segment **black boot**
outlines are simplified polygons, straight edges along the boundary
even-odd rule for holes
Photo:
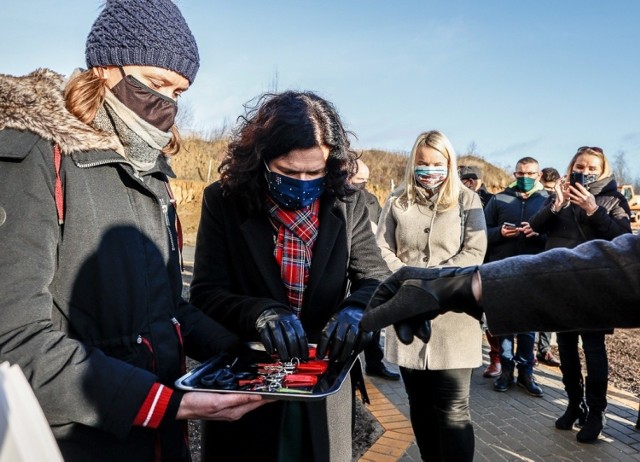
[[[563,384],[568,397],[568,406],[563,415],[556,420],[555,424],[556,428],[563,430],[568,430],[573,428],[574,422],[578,421],[578,426],[583,426],[586,420],[588,408],[584,398],[584,383],[582,375],[578,370],[578,374],[572,373],[572,370],[568,370],[565,364],[561,368],[563,375]]]
[[[578,421],[578,426],[582,427],[585,423],[587,415],[587,405],[583,398],[578,401],[572,401],[570,400],[568,406],[563,415],[556,420],[555,424],[556,428],[563,430],[569,430],[573,428],[574,422]]]
[[[585,424],[581,430],[577,433],[576,437],[579,442],[586,443],[596,441],[602,430],[606,421],[605,416],[605,411],[607,404],[606,393],[608,385],[606,381],[596,381],[587,376],[586,381],[586,397],[589,410]]]
[[[585,423],[581,430],[577,433],[576,437],[577,441],[584,443],[589,443],[597,440],[606,422],[606,420],[603,412],[590,410]]]
[[[499,377],[494,383],[494,390],[500,392],[505,392],[510,389],[514,382],[514,375],[513,370],[508,370],[503,366],[501,375]]]

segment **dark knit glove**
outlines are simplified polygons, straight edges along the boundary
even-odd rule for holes
[[[323,359],[326,355],[328,350],[330,360],[343,362],[348,360],[352,354],[358,355],[371,340],[373,333],[365,331],[360,328],[360,322],[362,318],[364,309],[355,307],[346,307],[335,313],[323,329],[319,344],[316,351],[316,355],[318,359]]]
[[[375,331],[390,325],[421,315],[424,320],[432,319],[438,315],[450,311],[466,313],[480,320],[483,312],[473,295],[471,283],[473,274],[477,271],[477,266],[457,268],[426,268],[403,267],[380,284],[373,295],[361,322],[361,327],[368,331]]]
[[[309,351],[307,337],[303,327],[297,316],[292,312],[284,308],[272,308],[264,311],[258,318],[256,322],[256,328],[260,334],[262,342],[267,352],[271,354],[277,354],[281,361],[288,361],[295,357],[306,362],[309,357]]]

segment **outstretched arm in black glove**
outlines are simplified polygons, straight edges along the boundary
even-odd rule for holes
[[[429,342],[431,335],[431,321],[423,314],[411,318],[405,319],[394,324],[394,328],[398,339],[403,343],[407,345],[413,342],[414,336],[425,343]]]
[[[372,338],[373,333],[370,331],[364,331],[359,325],[363,315],[364,309],[355,307],[346,307],[335,313],[323,329],[320,341],[317,348],[316,356],[320,359],[324,358],[328,351],[330,360],[335,361],[346,361],[352,353],[358,354],[362,351]]]
[[[449,311],[464,312],[480,320],[483,312],[478,302],[481,292],[480,280],[477,271],[477,266],[457,268],[426,268],[403,267],[383,282],[377,288],[361,321],[361,327],[368,331],[375,331],[390,325],[414,318],[422,320],[432,319],[438,315]]]
[[[299,358],[300,360],[307,361],[309,356],[309,351],[307,337],[302,325],[297,316],[292,312],[285,308],[276,307],[268,309],[261,314],[256,321],[256,328],[260,334],[262,342],[266,350],[270,354],[277,354],[281,361],[288,361],[294,358]]]

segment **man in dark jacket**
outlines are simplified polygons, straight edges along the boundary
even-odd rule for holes
[[[459,166],[459,175],[463,184],[470,189],[477,193],[480,197],[483,208],[484,209],[494,195],[487,190],[483,182],[483,171],[481,167],[477,166]],[[482,322],[486,338],[489,345],[489,363],[483,372],[483,377],[490,378],[496,378],[500,376],[502,369],[500,358],[500,346],[499,339],[491,334],[487,328],[484,318]],[[484,262],[489,261],[489,247],[485,255]]]
[[[189,460],[189,448],[185,436],[187,418],[236,419],[265,401],[253,395],[183,392],[174,388],[174,382],[184,373],[185,354],[199,361],[239,346],[240,339],[182,299],[179,238],[168,182],[172,172],[166,157],[180,148],[172,129],[177,95],[188,88],[196,75],[199,59],[195,40],[175,4],[169,0],[113,0],[106,3],[87,39],[86,56],[88,69],[73,76],[65,86],[63,77],[43,68],[24,77],[0,76],[0,288],[0,359],[21,366],[36,395],[66,461],[96,461]],[[161,109],[152,115],[145,101]]]
[[[396,381],[400,379],[400,374],[389,369],[383,362],[384,353],[380,344],[381,338],[381,330],[374,333],[371,341],[364,350],[365,364],[365,371],[367,375],[374,375],[389,380]],[[358,172],[352,177],[351,183],[362,190],[365,195],[366,204],[373,230],[377,230],[377,225],[382,209],[376,196],[366,189],[367,184],[370,176],[370,171],[367,165],[359,158],[357,162],[358,168]]]
[[[538,339],[536,359],[540,362],[552,367],[556,367],[560,366],[560,360],[551,352],[551,344],[552,332],[538,332]],[[558,171],[552,167],[545,167],[547,168],[542,168],[540,181],[546,191],[550,195],[552,194],[557,183],[560,181],[561,177]]]
[[[541,175],[538,162],[530,157],[524,157],[517,162],[514,174],[515,182],[492,198],[484,209],[487,224],[488,242],[488,261],[495,261],[512,256],[538,253],[544,250],[544,238],[532,230],[528,221],[541,207],[548,196],[539,181]],[[514,335],[499,337],[502,372],[494,384],[494,390],[501,392],[507,391],[515,381],[514,370],[516,364],[518,369],[517,383],[534,396],[542,396],[543,392],[533,376],[535,331],[517,334],[517,350],[514,355]]]
[[[477,193],[480,197],[483,209],[494,195],[488,191],[482,180],[483,176],[482,168],[475,166],[461,166],[459,169],[459,175],[461,180],[465,186]]]

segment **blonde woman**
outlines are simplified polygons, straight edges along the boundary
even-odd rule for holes
[[[377,233],[377,241],[389,269],[395,271],[406,265],[421,268],[477,265],[482,263],[487,245],[486,226],[481,202],[478,195],[463,185],[458,177],[455,152],[448,138],[437,130],[419,134],[413,147],[406,169],[404,183],[390,195],[384,206]],[[429,341],[429,325],[419,319],[413,319],[387,330],[385,353],[386,359],[399,365],[409,401],[411,423],[423,460],[471,461],[474,453],[474,435],[469,413],[469,391],[472,368],[481,366],[481,345],[482,333],[479,321],[465,314],[448,313],[431,321]]]
[[[621,235],[631,232],[628,202],[619,191],[608,159],[601,148],[585,146],[579,148],[569,163],[565,177],[556,183],[553,195],[549,197],[542,208],[529,220],[534,231],[547,234],[546,250],[558,248],[573,248],[585,242],[597,239],[612,240]],[[587,443],[596,441],[604,427],[607,402],[608,372],[608,361],[605,339],[605,334],[612,334],[611,330],[587,330],[583,331],[559,332],[557,336],[563,382],[568,398],[568,405],[565,413],[556,420],[555,425],[558,429],[571,430],[576,420],[582,427],[575,437],[580,442]],[[587,376],[583,377],[581,360],[579,352],[579,338],[584,354]]]

